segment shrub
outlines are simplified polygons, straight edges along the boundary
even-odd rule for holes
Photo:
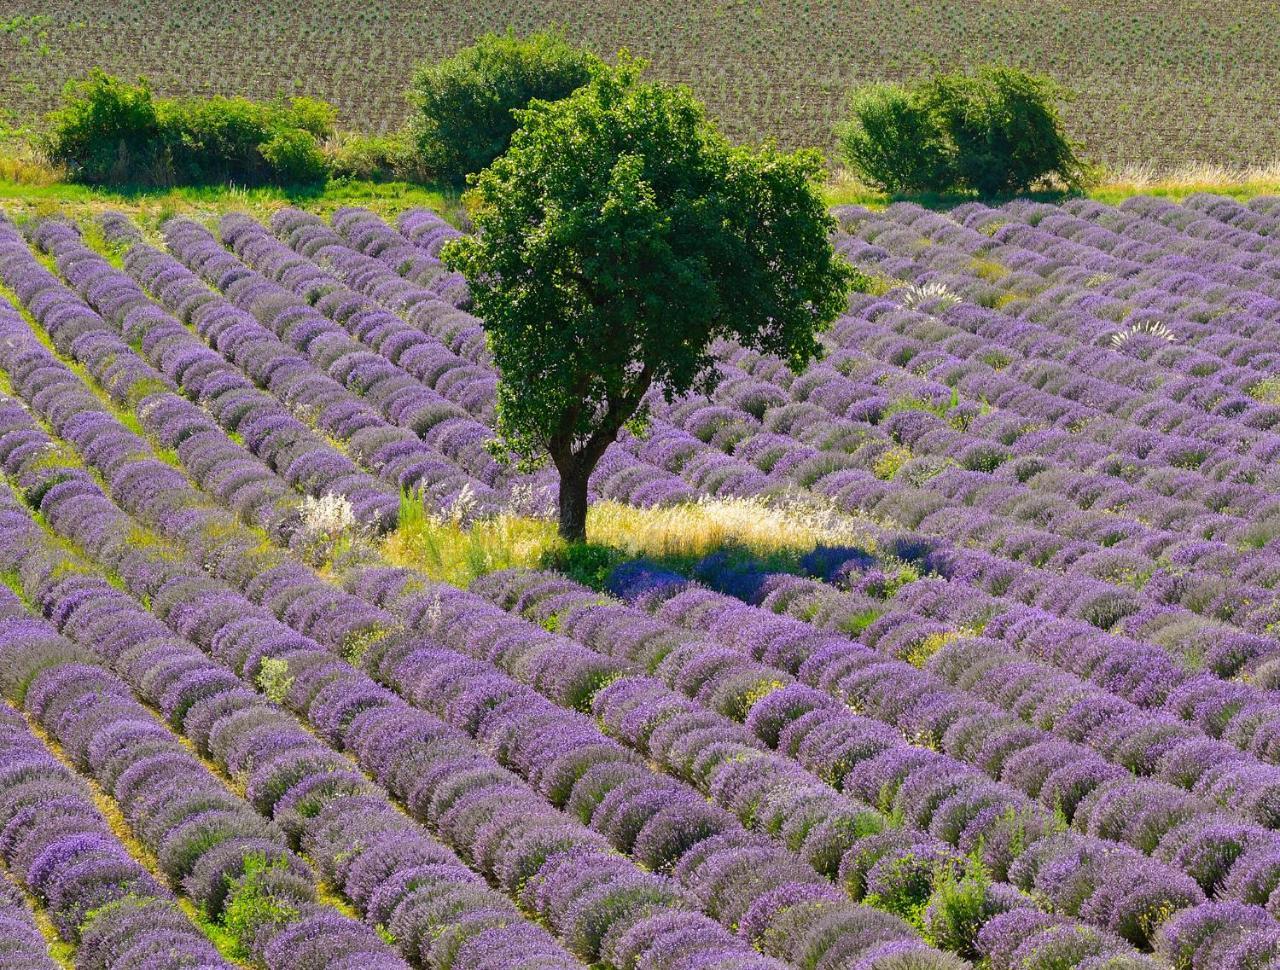
[[[425,181],[427,176],[419,161],[414,147],[406,136],[400,134],[385,136],[344,133],[332,142],[327,149],[329,173],[332,178],[340,178],[381,182],[390,180]]]
[[[296,919],[300,911],[298,907],[310,901],[310,886],[289,871],[286,863],[276,860],[268,860],[265,855],[256,853],[245,858],[243,873],[231,883],[223,913],[223,924],[240,946],[248,951],[258,935]]]
[[[973,73],[948,73],[904,86],[878,85],[855,90],[850,103],[850,117],[837,132],[844,159],[862,178],[889,192],[975,192],[984,197],[1020,193],[1048,180],[1071,190],[1087,184],[1093,172],[1064,132],[1058,106],[1072,95],[1050,78],[1010,67],[990,66]]]
[[[1030,906],[1029,900],[1019,898],[1017,892],[1008,886],[994,887],[981,862],[971,860],[962,873],[953,868],[941,868],[923,912],[923,923],[926,939],[935,946],[975,960],[980,955],[977,945],[977,934],[993,916],[1017,905]]]
[[[286,700],[294,682],[294,677],[290,675],[287,661],[277,658],[268,657],[262,660],[257,678],[257,685],[270,700],[278,704],[283,704]]]
[[[488,34],[444,61],[420,66],[412,79],[409,99],[416,112],[411,122],[411,133],[422,164],[441,181],[461,185],[468,174],[482,170],[506,150],[517,123],[513,110],[526,108],[532,100],[555,101],[563,98],[590,80],[602,63],[592,54],[571,45],[560,33],[544,31],[520,39],[510,30],[504,35]]]
[[[866,181],[893,193],[919,193],[935,190],[950,179],[948,145],[921,90],[878,84],[855,90],[850,105],[851,118],[839,129],[838,136],[844,160]]]
[[[1076,156],[1075,147],[1064,133],[1057,105],[1071,95],[1050,78],[1007,67],[988,67],[974,75],[954,74],[938,77],[933,84],[933,102],[955,149],[953,159],[956,183],[985,196],[1021,192],[1050,175],[1069,188],[1077,188],[1087,180],[1087,166]]]
[[[545,558],[545,564],[550,568],[556,568],[578,582],[596,589],[603,589],[617,566],[626,560],[625,554],[610,546],[583,542],[564,546],[552,550]]]
[[[133,173],[152,172],[158,160],[163,140],[159,108],[145,79],[135,86],[95,69],[83,80],[68,82],[63,91],[63,105],[48,116],[50,130],[44,144],[44,151],[50,162],[65,165],[73,179],[91,183],[124,182]]]
[[[49,115],[49,130],[42,147],[49,161],[64,165],[73,180],[93,184],[124,184],[144,186],[233,182],[249,185],[317,183],[327,178],[328,165],[319,143],[332,135],[337,112],[326,102],[305,98],[268,102],[226,97],[167,99],[154,97],[145,79],[133,85],[95,70],[85,80],[68,82],[61,107]]]
[[[322,182],[327,178],[328,164],[314,137],[303,129],[281,129],[266,142],[257,146],[262,158],[278,181],[289,184],[309,184]]]
[[[161,102],[161,116],[171,148],[176,181],[195,184],[230,181],[258,184],[263,183],[316,182],[324,179],[325,167],[317,139],[331,135],[335,115],[331,106],[302,97],[288,102],[259,103],[242,98],[189,98]]]

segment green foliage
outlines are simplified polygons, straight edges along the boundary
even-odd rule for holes
[[[415,111],[410,128],[423,166],[443,182],[461,185],[468,175],[484,169],[507,148],[517,123],[514,111],[525,108],[535,99],[551,101],[561,99],[586,83],[602,65],[597,57],[572,45],[558,32],[542,31],[521,39],[511,29],[505,34],[484,34],[472,45],[439,62],[420,66],[413,76],[409,99]]]
[[[261,663],[256,680],[257,685],[270,700],[278,704],[283,704],[294,683],[294,677],[290,674],[287,661],[276,658],[266,658]]]
[[[135,86],[95,69],[85,80],[68,82],[64,89],[62,106],[48,116],[49,132],[42,148],[51,162],[66,165],[72,177],[90,183],[119,183],[131,180],[149,182],[156,178],[163,138],[159,107],[145,78]]]
[[[544,567],[560,571],[578,582],[597,590],[602,589],[616,567],[630,558],[625,553],[611,546],[583,542],[570,544],[550,550],[544,558]]]
[[[344,639],[340,647],[340,654],[355,666],[361,665],[367,652],[377,643],[387,637],[392,635],[397,631],[395,627],[375,623],[365,628],[351,632]]]
[[[871,470],[877,478],[887,481],[892,479],[901,467],[913,458],[912,452],[907,448],[900,446],[890,446],[872,461]]]
[[[0,33],[13,34],[25,31],[40,31],[52,25],[54,19],[46,14],[29,15],[25,14],[18,14],[7,19],[0,21]]]
[[[1249,386],[1246,393],[1256,400],[1269,405],[1280,404],[1280,378],[1267,377]]]
[[[991,880],[981,862],[971,858],[962,873],[949,866],[939,867],[931,895],[922,914],[926,939],[936,947],[973,959],[979,956],[976,944],[977,935],[983,926],[996,912],[990,896]]]
[[[892,193],[922,193],[937,190],[949,180],[949,151],[943,135],[921,90],[886,84],[877,84],[854,90],[849,107],[850,119],[837,130],[843,158],[864,180]]]
[[[269,860],[260,852],[245,857],[243,874],[232,881],[222,913],[222,924],[243,948],[265,927],[287,923],[297,918],[299,910],[273,889],[273,874],[287,874],[287,867],[281,860]]]
[[[95,69],[86,79],[69,82],[64,90],[62,106],[48,116],[49,129],[41,148],[50,162],[65,166],[72,179],[91,184],[159,186],[234,182],[247,185],[319,183],[327,177],[327,163],[319,143],[331,135],[337,114],[330,104],[306,98],[267,102],[225,97],[169,99],[155,98],[145,79],[133,85]]]
[[[1089,180],[1088,167],[1076,156],[1076,147],[1064,134],[1058,106],[1071,95],[1050,78],[1009,67],[987,67],[974,74],[947,74],[934,79],[934,103],[953,146],[954,181],[959,187],[974,190],[985,197],[1025,191],[1050,175],[1069,188],[1079,188]]]
[[[383,552],[391,561],[411,566],[433,579],[464,587],[480,576],[502,569],[535,567],[545,559],[558,544],[553,528],[542,520],[510,515],[481,518],[468,523],[427,514],[416,497],[404,496],[401,502],[401,513],[397,529],[384,541]]]
[[[924,914],[933,883],[938,877],[939,865],[920,858],[908,851],[900,857],[881,863],[879,873],[880,891],[868,893],[862,900],[865,904],[893,913],[918,929],[923,927]]]
[[[834,226],[813,186],[824,170],[818,153],[734,147],[715,130],[689,90],[641,80],[643,65],[623,54],[616,68],[601,70],[591,82],[558,102],[538,101],[518,114],[521,123],[507,151],[475,179],[471,197],[478,234],[453,241],[444,250],[445,263],[467,276],[477,314],[483,317],[498,370],[498,433],[510,453],[531,464],[549,455],[561,474],[561,533],[577,541],[585,535],[586,478],[624,425],[642,425],[641,401],[652,386],[671,397],[715,384],[710,345],[717,338],[733,339],[801,368],[821,350],[815,334],[844,309],[853,275],[828,241]]]
[[[907,85],[875,85],[855,90],[849,104],[850,117],[837,131],[844,159],[862,178],[887,191],[897,193],[975,192],[984,197],[1021,193],[1047,180],[1061,187],[1078,190],[1089,182],[1094,173],[1065,134],[1058,107],[1072,95],[1050,78],[1010,67],[990,66],[974,71],[943,74]]]
[[[377,182],[383,182],[400,179],[420,182],[427,180],[427,173],[418,160],[414,147],[406,136],[399,134],[386,136],[343,133],[326,148],[329,173],[332,178]]]
[[[861,633],[883,614],[883,610],[875,608],[868,608],[843,619],[837,624],[840,630],[854,637]]]

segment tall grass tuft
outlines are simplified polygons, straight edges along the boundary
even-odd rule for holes
[[[414,494],[405,492],[401,496],[398,526],[384,541],[384,554],[393,562],[419,569],[436,580],[464,586],[479,576],[502,569],[518,567],[535,567],[562,544],[551,521],[504,513],[467,522],[460,516],[437,516],[428,511]]]

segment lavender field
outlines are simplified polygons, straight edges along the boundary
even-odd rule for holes
[[[547,568],[483,569],[462,589],[387,552],[426,521],[473,529],[499,516],[537,522],[552,512],[552,472],[522,473],[489,453],[496,378],[462,278],[443,269],[438,251],[458,231],[425,209],[386,222],[365,209],[139,224],[118,210],[76,223],[60,216],[0,218],[0,471],[0,970],[211,970],[215,968],[505,970],[1263,970],[1280,964],[1280,199],[1194,196],[1182,205],[1138,196],[1114,208],[1090,201],[838,210],[838,248],[874,282],[825,336],[826,359],[797,376],[780,361],[725,345],[714,398],[654,403],[650,433],[614,444],[593,477],[593,499],[647,510],[745,499],[828,529],[785,561],[728,545],[696,559],[620,554],[595,586]]]

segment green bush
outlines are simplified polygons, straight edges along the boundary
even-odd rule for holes
[[[337,112],[329,103],[306,98],[265,102],[227,97],[156,99],[145,80],[132,85],[95,69],[85,80],[69,82],[64,90],[62,107],[51,113],[43,148],[49,161],[65,165],[73,180],[90,183],[153,186],[234,182],[247,185],[315,183],[326,179],[328,165],[319,143],[332,135]]]
[[[594,589],[603,590],[607,581],[615,569],[628,558],[622,551],[605,545],[584,542],[568,544],[554,551],[544,558],[544,566],[564,572],[571,578]]]
[[[1087,184],[1094,172],[1077,154],[1078,147],[1065,134],[1058,106],[1072,95],[1050,78],[1007,67],[989,66],[972,73],[948,73],[906,85],[877,85],[856,90],[851,98],[849,119],[837,130],[842,156],[858,175],[873,185],[892,193],[973,192],[985,197],[1016,194],[1043,183],[1074,190]]]
[[[1076,147],[1065,135],[1057,106],[1071,95],[1050,78],[1007,67],[989,67],[975,75],[955,74],[942,76],[935,81],[935,104],[955,147],[954,164],[957,184],[986,196],[1022,192],[1050,175],[1069,188],[1079,188],[1088,178],[1087,166],[1076,156]]]
[[[427,174],[419,162],[415,148],[405,135],[366,135],[344,132],[327,144],[327,159],[330,177],[337,179],[347,179],[380,182],[395,180],[422,182],[427,180]]]
[[[278,131],[267,141],[257,146],[258,152],[271,173],[271,180],[287,184],[313,184],[325,181],[328,175],[328,163],[314,136],[299,128],[286,128]]]
[[[570,44],[560,33],[544,31],[520,39],[510,30],[505,35],[488,34],[444,61],[420,66],[412,79],[409,99],[415,111],[410,124],[411,135],[423,166],[441,181],[456,185],[463,184],[467,175],[482,170],[506,150],[517,123],[513,110],[526,108],[532,100],[558,101],[586,83],[603,63],[592,54]]]
[[[190,98],[161,102],[161,117],[173,145],[171,149],[176,182],[199,184],[234,181],[246,184],[283,183],[306,183],[324,180],[325,166],[318,139],[331,136],[336,115],[332,105],[300,97],[287,102],[256,102],[241,98]]]
[[[64,89],[62,107],[51,113],[48,119],[50,129],[43,147],[49,162],[65,165],[74,179],[95,184],[131,181],[159,181],[155,166],[163,156],[163,128],[158,104],[145,80],[134,86],[95,69],[86,79],[68,82]]]
[[[888,191],[898,193],[919,193],[934,190],[950,178],[948,147],[922,92],[893,85],[876,84],[859,89],[850,97],[851,120],[838,132],[843,158],[865,180]]]
[[[983,925],[1001,910],[999,903],[992,895],[990,878],[980,863],[972,862],[962,875],[949,868],[940,868],[932,893],[923,911],[922,918],[926,939],[936,946],[975,960],[980,956],[976,943],[977,935]]]

